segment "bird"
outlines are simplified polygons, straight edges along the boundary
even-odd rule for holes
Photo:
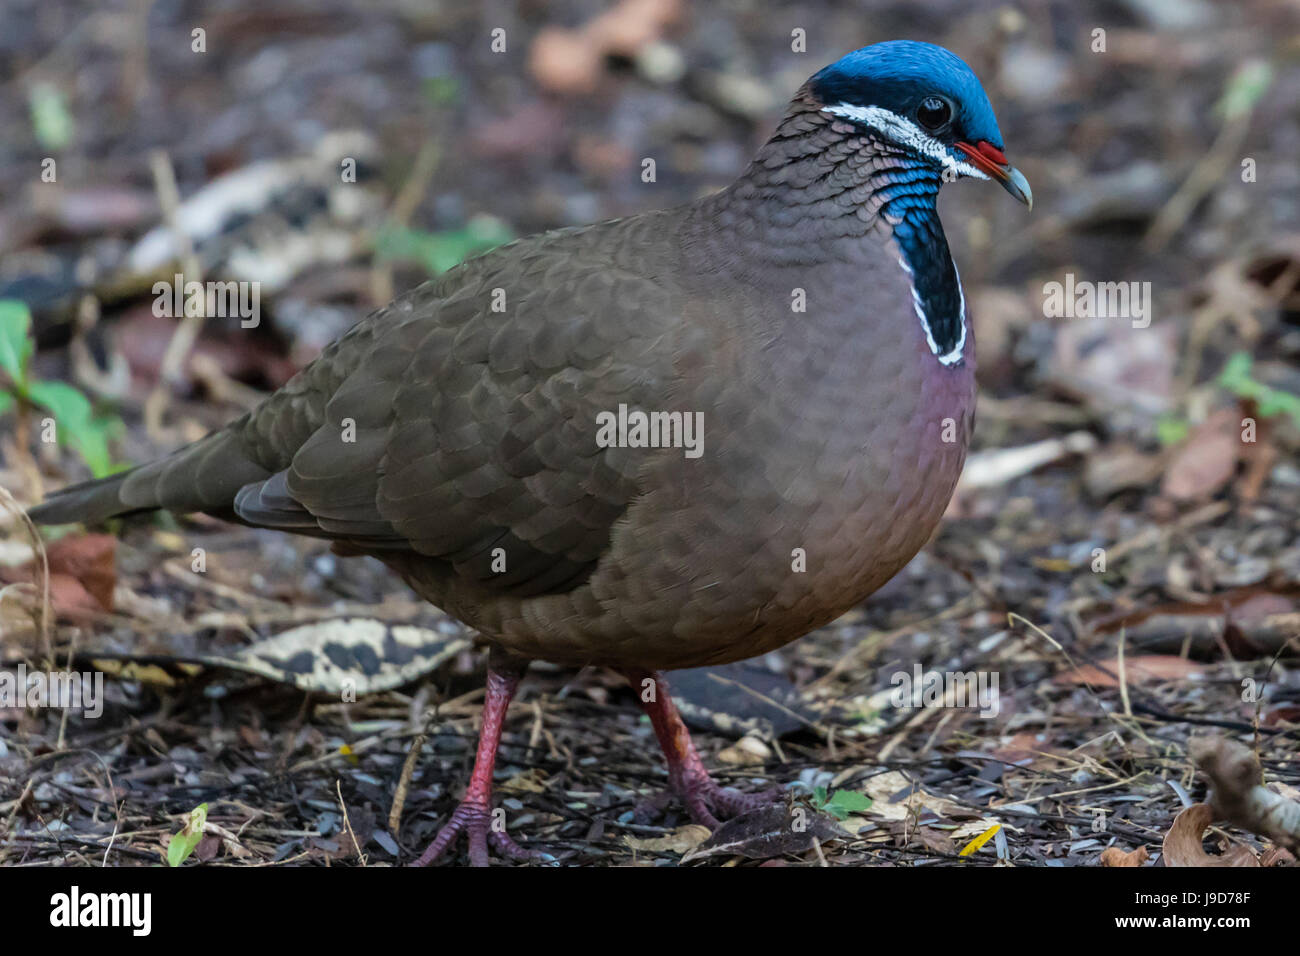
[[[665,754],[668,788],[694,820],[712,828],[770,798],[716,784],[670,697],[664,670],[726,664],[778,649],[859,605],[910,561],[937,529],[962,469],[975,417],[974,343],[964,294],[935,205],[942,183],[963,178],[992,181],[1032,209],[1031,186],[1008,161],[993,108],[973,70],[954,53],[928,42],[893,40],[857,49],[820,70],[798,89],[774,132],[735,183],[684,205],[522,238],[466,261],[360,320],[279,390],[224,428],[157,461],[57,492],[30,512],[37,523],[95,522],[158,508],[330,540],[338,554],[377,556],[425,600],[478,630],[490,648],[480,738],[465,795],[416,864],[440,861],[464,836],[470,864],[556,859],[493,824],[492,780],[506,712],[530,660],[610,668],[630,681]]]

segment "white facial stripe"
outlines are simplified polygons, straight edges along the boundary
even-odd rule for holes
[[[876,106],[865,107],[843,103],[824,107],[822,111],[867,125],[890,140],[928,157],[946,167],[954,168],[962,175],[987,180],[988,176],[976,167],[954,156],[944,144],[924,132],[912,122],[886,109]]]
[[[919,319],[929,348],[943,366],[953,366],[962,360],[967,333],[964,293],[955,262],[953,264],[954,274],[956,278],[960,297],[959,308],[960,335],[956,344],[949,352],[940,354],[940,349],[934,337],[914,282],[914,272],[901,255],[896,259],[909,278],[915,312]]]

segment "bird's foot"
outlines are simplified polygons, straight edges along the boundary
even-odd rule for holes
[[[481,730],[474,768],[465,796],[432,842],[413,865],[421,868],[438,860],[463,832],[467,836],[469,847],[469,858],[472,866],[485,867],[489,865],[489,846],[506,859],[521,861],[554,862],[556,857],[538,849],[524,849],[506,834],[504,811],[491,809],[492,781],[497,751],[507,710],[523,672],[522,664],[502,657],[491,657],[489,661]]]
[[[545,851],[520,847],[504,830],[504,811],[493,812],[486,803],[467,799],[459,804],[449,820],[439,831],[436,837],[413,866],[422,867],[438,860],[463,832],[468,837],[470,865],[483,868],[489,865],[489,847],[510,860],[549,863],[557,859]]]
[[[744,814],[778,801],[782,792],[780,788],[751,793],[720,785],[709,776],[701,763],[686,768],[671,777],[668,788],[638,804],[633,811],[634,819],[640,823],[647,823],[662,813],[674,798],[680,800],[693,822],[715,829],[720,825],[720,820]]]
[[[780,790],[749,794],[717,784],[709,775],[671,698],[668,686],[662,675],[655,672],[628,670],[625,675],[639,695],[642,707],[649,718],[667,761],[669,782],[669,790],[633,808],[634,818],[643,823],[662,811],[672,797],[676,796],[683,802],[692,820],[713,829],[719,827],[719,819],[739,815],[775,802],[779,797]]]

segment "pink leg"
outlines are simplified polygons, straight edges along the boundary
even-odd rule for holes
[[[506,714],[526,665],[498,660],[494,656],[489,663],[481,729],[474,767],[465,797],[414,866],[424,866],[437,860],[463,831],[468,837],[470,863],[476,867],[489,865],[488,845],[504,856],[516,860],[551,858],[545,852],[522,849],[507,835],[502,824],[503,816],[499,814],[494,822],[491,805],[491,794],[495,761]]]
[[[746,794],[731,788],[722,787],[712,780],[699,756],[692,739],[671,698],[666,681],[659,672],[627,671],[624,675],[630,682],[651,722],[668,764],[669,790],[682,800],[693,821],[715,829],[720,824],[716,815],[733,816],[761,807],[772,801],[772,794]]]

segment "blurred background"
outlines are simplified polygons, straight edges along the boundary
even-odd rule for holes
[[[900,733],[884,756],[924,760],[977,746],[1011,755],[1078,748],[1111,726],[1050,644],[1008,615],[1035,622],[1084,661],[1113,658],[1120,634],[1150,660],[1149,709],[1280,729],[1274,771],[1294,774],[1300,682],[1274,660],[1300,632],[1300,68],[1300,5],[1292,0],[1165,0],[773,3],[756,0],[385,0],[363,3],[6,0],[0,37],[0,312],[9,355],[0,372],[0,484],[22,505],[65,483],[153,457],[239,415],[372,308],[468,256],[513,237],[684,202],[733,181],[806,77],[854,48],[892,38],[922,39],[952,48],[979,74],[997,113],[1009,157],[1034,186],[1032,214],[998,191],[965,181],[943,190],[939,206],[974,316],[981,393],[973,457],[944,527],[933,545],[866,607],[760,664],[821,715],[867,740],[880,733],[890,666],[999,667],[1006,699],[999,719],[975,726],[960,716]],[[0,552],[0,648],[6,660],[87,645],[119,652],[183,653],[256,639],[305,618],[306,608],[349,609],[460,633],[368,561],[336,561],[321,544],[210,523],[167,519],[113,536],[70,535],[51,545],[53,629],[33,617],[32,544],[12,526]],[[260,282],[260,324],[157,316],[152,285],[176,274]],[[1045,284],[1074,281],[1151,283],[1151,323],[1045,316]],[[1129,738],[1096,754],[1088,773],[1112,783],[1164,767],[1161,748]],[[1097,846],[1048,826],[1029,852],[1076,862],[1095,858]],[[610,693],[600,676],[555,675],[550,686],[606,708]],[[797,755],[815,774],[849,765],[806,739]],[[127,713],[151,708],[148,684],[126,682],[113,692]],[[1174,795],[1137,786],[1132,812],[1160,816]],[[352,733],[346,721],[292,746],[325,752]],[[13,717],[31,742],[62,731],[29,712]],[[1257,668],[1271,680],[1262,699],[1242,701],[1239,682]],[[197,541],[209,554],[203,585],[185,571]],[[40,440],[41,408],[59,414],[59,442]],[[370,769],[390,787],[383,748]],[[243,746],[265,746],[260,717]],[[642,159],[656,160],[655,182],[642,181]],[[478,665],[463,654],[453,670],[463,677]],[[766,758],[735,757],[758,776]],[[431,802],[410,842],[437,817]],[[388,716],[412,705],[392,694]]]
[[[366,311],[468,255],[511,237],[686,201],[732,181],[805,77],[852,48],[894,37],[946,44],[975,67],[996,106],[1009,154],[1035,187],[1033,216],[969,182],[943,192],[942,208],[977,324],[983,407],[979,441],[1004,445],[1012,428],[1042,435],[1068,421],[1143,442],[1183,437],[1214,401],[1197,390],[1241,350],[1256,361],[1242,376],[1297,393],[1294,267],[1300,202],[1300,39],[1297,3],[1272,0],[1225,5],[1193,0],[1127,0],[1095,3],[691,4],[683,0],[511,3],[78,3],[11,1],[0,43],[6,80],[0,106],[0,299],[22,301],[32,312],[39,374],[74,381],[129,423],[164,370],[177,397],[214,397],[212,422],[278,384]],[[149,290],[191,251],[205,279],[258,280],[266,319],[252,334],[218,321],[197,329],[198,370],[178,357],[162,369],[172,322],[154,315]],[[1070,273],[1080,280],[1151,282],[1156,323],[1139,334],[1117,322],[1043,320],[1043,286]],[[118,430],[113,463],[153,454]],[[182,242],[166,228],[165,196],[175,191]],[[642,159],[656,161],[656,182],[641,181]]]

